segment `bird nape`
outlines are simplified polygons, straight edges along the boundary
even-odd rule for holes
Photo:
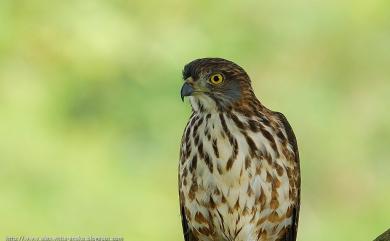
[[[179,192],[183,231],[185,241],[211,241],[296,240],[300,202],[300,175],[299,156],[296,138],[290,125],[283,114],[269,110],[256,98],[252,88],[250,78],[243,68],[232,62],[221,58],[201,58],[186,64],[183,71],[184,84],[181,89],[181,98],[188,97],[192,109],[192,113],[184,131],[181,144],[179,167]]]

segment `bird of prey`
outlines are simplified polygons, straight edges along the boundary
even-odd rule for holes
[[[252,88],[250,78],[243,68],[232,62],[221,58],[201,58],[186,64],[183,71],[184,84],[181,89],[181,99],[187,96],[192,108],[192,114],[184,131],[181,146],[179,166],[179,195],[183,229],[185,241],[245,241],[280,240],[296,241],[300,201],[300,171],[299,156],[296,139],[292,129],[285,116],[281,113],[272,111],[264,106],[256,97]]]

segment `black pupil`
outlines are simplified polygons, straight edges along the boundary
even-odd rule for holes
[[[213,79],[216,83],[217,82],[220,80],[220,77],[218,76],[214,76]]]

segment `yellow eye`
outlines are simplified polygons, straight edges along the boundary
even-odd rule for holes
[[[209,80],[211,83],[217,85],[222,83],[223,81],[224,80],[222,75],[220,74],[215,74],[211,75],[211,76]]]

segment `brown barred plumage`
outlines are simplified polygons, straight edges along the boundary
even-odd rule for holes
[[[206,58],[193,61],[185,66],[182,74],[185,81],[180,95],[189,97],[193,112],[183,133],[179,166],[179,194],[184,236],[186,241],[213,241],[296,240],[300,200],[300,177],[299,156],[296,139],[291,127],[283,114],[269,110],[260,103],[254,94],[249,77],[244,70],[233,62],[218,58]]]

